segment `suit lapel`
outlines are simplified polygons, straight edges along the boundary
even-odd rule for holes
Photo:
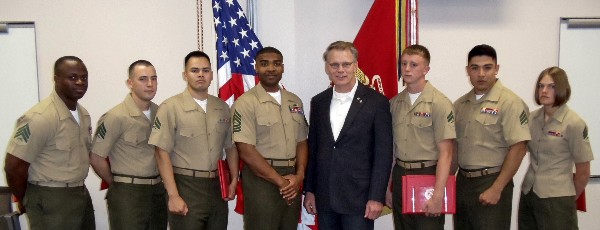
[[[326,135],[329,140],[333,143],[334,142],[334,138],[333,133],[331,127],[330,112],[331,102],[333,94],[333,86],[326,91],[326,95],[323,99],[319,105],[323,107],[318,111],[323,111],[323,116],[322,114],[321,119],[323,119],[323,123],[326,131]]]
[[[366,92],[365,90],[366,88],[357,81],[356,84],[360,84],[357,87],[353,100],[345,120],[342,128],[336,142],[340,140],[341,140],[345,133],[349,128],[358,114],[362,107],[365,103],[364,102],[365,98],[363,97]]]

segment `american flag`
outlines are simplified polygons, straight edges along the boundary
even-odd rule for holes
[[[236,0],[213,0],[213,5],[214,23],[217,34],[217,40],[216,44],[217,50],[217,65],[218,71],[217,76],[217,80],[219,88],[219,97],[230,104],[246,91],[255,86],[258,81],[254,67],[255,63],[254,58],[256,54],[262,47],[261,43],[252,29],[242,9]]]

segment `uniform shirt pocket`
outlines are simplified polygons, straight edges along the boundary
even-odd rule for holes
[[[305,122],[304,116],[300,114],[296,113],[292,113],[292,115],[291,115],[294,121],[295,121],[300,124],[298,125],[303,125]]]
[[[479,113],[475,119],[479,125],[480,123],[482,128],[485,133],[480,133],[483,135],[491,135],[492,137],[496,137],[503,136],[502,129],[502,125],[498,124],[500,119],[498,114],[495,114]]]
[[[70,158],[72,148],[74,147],[74,143],[73,142],[77,140],[77,138],[65,135],[61,136],[57,136],[55,139],[56,149],[58,154],[57,154],[52,157],[55,157],[55,162],[68,162],[71,157]]]
[[[499,115],[488,114],[484,113],[481,113],[476,116],[476,120],[481,124],[485,126],[493,125],[497,124]]]
[[[227,131],[231,125],[231,122],[225,118],[221,118],[218,122],[216,126],[216,132],[221,133],[223,133]]]
[[[179,135],[185,138],[195,138],[205,133],[205,131],[203,128],[199,127],[185,127],[180,129]]]
[[[431,117],[413,117],[415,118],[411,119],[411,123],[414,127],[419,128],[426,128],[431,126],[432,125],[432,121]]]
[[[272,132],[276,132],[272,129],[279,123],[279,120],[275,119],[272,118],[274,117],[264,116],[259,116],[258,115],[257,120],[256,139],[263,139],[260,137],[267,137],[271,138],[270,135]]]
[[[136,146],[141,143],[143,142],[147,142],[147,138],[148,139],[144,133],[140,132],[127,132],[126,134],[125,132],[124,139],[125,143],[129,145]]]

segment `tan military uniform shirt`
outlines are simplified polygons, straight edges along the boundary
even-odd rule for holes
[[[437,160],[439,157],[438,143],[447,139],[454,139],[456,136],[454,124],[455,121],[452,103],[449,99],[428,82],[415,102],[412,106],[407,88],[391,100],[391,108],[393,127],[395,157],[403,161]]]
[[[168,99],[160,105],[154,121],[152,130],[149,141],[149,144],[156,146],[170,153],[170,158],[173,166],[181,168],[209,171],[213,171],[217,169],[217,161],[223,157],[223,149],[232,147],[231,132],[230,111],[228,105],[217,97],[209,95],[207,100],[207,111],[205,112],[193,98],[187,88],[183,92]]]
[[[299,97],[288,91],[281,89],[281,105],[271,96],[266,92],[262,85],[258,84],[253,88],[245,93],[234,103],[233,110],[233,141],[254,145],[259,153],[265,158],[278,159],[286,159],[295,158],[297,143],[307,139],[308,128],[304,115],[304,110],[302,102]]]
[[[159,175],[155,157],[155,147],[147,143],[151,131],[152,125],[158,106],[152,102],[150,105],[150,119],[138,108],[130,94],[128,94],[123,102],[111,109],[99,119],[97,129],[94,138],[92,152],[102,157],[109,156],[110,160],[112,173],[123,175],[141,177],[149,177]]]
[[[487,167],[493,167],[502,165],[510,146],[522,141],[527,141],[531,139],[530,136],[528,122],[529,111],[527,105],[515,94],[509,89],[504,87],[498,79],[497,81],[489,92],[477,101],[473,90],[472,90],[457,100],[454,105],[456,116],[456,128],[458,148],[458,163],[461,168],[470,169],[477,169]]]
[[[568,196],[572,196],[576,195],[573,179],[573,167],[575,163],[587,162],[594,159],[588,135],[587,124],[573,111],[566,105],[562,105],[546,123],[544,120],[544,112],[542,107],[532,113],[530,127],[532,140],[528,142],[528,149],[530,153],[530,165],[524,180],[522,187],[522,191],[526,194],[532,189],[541,198]]]
[[[80,120],[79,125],[60,97],[53,91],[50,96],[34,106],[19,119],[12,139],[8,143],[7,152],[29,163],[28,182],[49,182],[72,183],[83,181],[87,176],[89,169],[89,152],[91,148],[91,121],[90,116],[86,109],[77,103]]]

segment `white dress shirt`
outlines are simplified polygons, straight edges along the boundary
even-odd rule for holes
[[[335,85],[333,88],[333,94],[331,103],[330,108],[330,120],[333,136],[334,134],[334,140],[337,140],[345,121],[347,115],[353,100],[359,82],[355,80],[355,83],[351,91],[347,93],[339,93],[335,91]]]

